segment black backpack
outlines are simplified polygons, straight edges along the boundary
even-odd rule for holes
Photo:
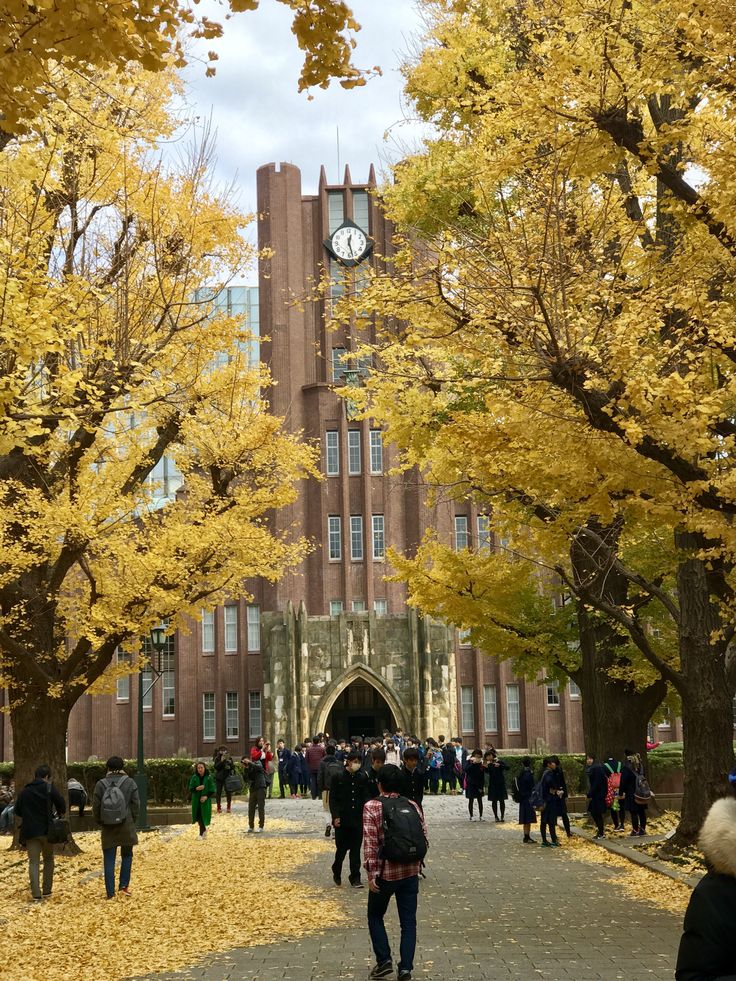
[[[420,816],[414,805],[404,797],[399,796],[395,798],[381,798],[383,813],[383,833],[384,839],[380,854],[381,859],[399,863],[406,863],[424,860],[427,850],[427,845]]]

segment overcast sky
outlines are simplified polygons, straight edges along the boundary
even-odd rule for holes
[[[211,114],[217,133],[217,172],[223,182],[237,182],[239,207],[247,211],[256,210],[255,171],[263,163],[288,161],[301,168],[304,194],[316,191],[320,165],[324,163],[330,182],[340,180],[346,163],[350,165],[353,181],[366,180],[370,163],[375,163],[379,174],[386,161],[398,158],[402,145],[416,145],[420,128],[407,122],[399,66],[412,47],[412,41],[422,29],[413,0],[353,0],[352,7],[361,25],[354,62],[360,67],[380,65],[384,73],[361,89],[345,90],[334,82],[328,90],[314,89],[312,101],[296,90],[302,58],[290,30],[291,11],[277,0],[262,0],[259,11],[234,16],[224,24],[224,37],[203,47],[215,49],[219,55],[216,77],[205,78],[203,64],[192,61],[186,72],[194,114],[205,120]],[[222,22],[223,8],[207,0],[197,9]],[[340,172],[338,176],[337,131],[339,127]]]

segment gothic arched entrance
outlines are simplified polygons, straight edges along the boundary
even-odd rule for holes
[[[326,731],[336,738],[346,738],[382,735],[384,729],[394,733],[396,726],[396,720],[386,700],[373,685],[360,678],[346,687],[335,700],[327,718]]]

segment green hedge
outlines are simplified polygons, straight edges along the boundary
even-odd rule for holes
[[[151,759],[145,761],[149,784],[149,804],[156,806],[166,806],[188,801],[187,786],[196,761],[192,759],[173,758],[171,759]],[[76,779],[83,785],[91,797],[96,782],[106,775],[106,763],[102,760],[67,764],[67,775]],[[14,763],[0,763],[0,776],[12,776],[14,771]],[[131,776],[136,773],[136,762],[128,759],[125,763],[125,769]],[[236,760],[236,770],[243,775],[240,765]]]
[[[558,754],[561,766],[564,772],[569,794],[585,793],[586,787],[584,773],[585,757],[580,755],[564,754]],[[514,779],[521,773],[523,756],[529,755],[532,762],[532,772],[536,780],[540,779],[542,768],[542,761],[548,754],[541,755],[525,754],[516,756],[500,752],[499,756],[508,764],[509,769],[506,773],[506,785],[510,788]]]

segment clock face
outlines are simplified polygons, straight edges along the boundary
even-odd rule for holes
[[[330,244],[333,252],[338,259],[353,263],[361,260],[365,255],[368,243],[365,233],[355,224],[345,224],[334,232],[330,240]]]

